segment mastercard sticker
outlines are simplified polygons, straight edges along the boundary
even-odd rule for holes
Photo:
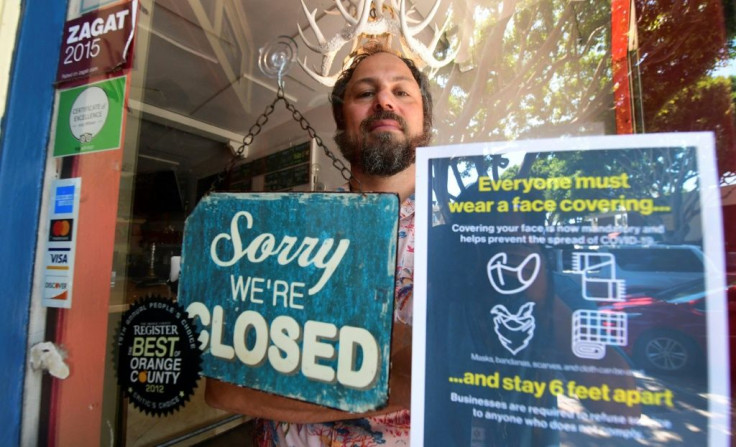
[[[70,242],[72,239],[72,232],[74,220],[72,219],[52,219],[51,222],[48,241],[53,242]]]

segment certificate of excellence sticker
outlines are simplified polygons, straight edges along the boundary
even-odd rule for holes
[[[118,351],[117,362],[118,383],[132,404],[145,413],[158,416],[175,412],[187,402],[196,388],[200,373],[201,353],[198,346],[198,333],[195,325],[181,306],[172,300],[157,296],[142,299],[133,304],[123,315],[116,342]]]

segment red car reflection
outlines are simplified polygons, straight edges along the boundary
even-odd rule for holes
[[[678,374],[692,371],[696,365],[704,361],[707,348],[706,305],[704,280],[694,280],[678,286],[648,294],[638,294],[627,297],[626,301],[603,306],[600,310],[623,312],[627,315],[627,332],[628,344],[623,348],[631,357],[636,367],[652,372],[670,374]],[[729,302],[736,297],[736,286],[732,285],[728,290]]]

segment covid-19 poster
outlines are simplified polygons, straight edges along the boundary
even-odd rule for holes
[[[729,387],[728,332],[719,185],[715,169],[713,136],[708,133],[589,137],[421,148],[417,152],[417,206],[413,380],[412,389],[412,445],[441,446],[657,445],[673,441],[691,445],[725,445],[728,438]]]

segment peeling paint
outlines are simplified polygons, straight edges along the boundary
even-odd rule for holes
[[[208,341],[202,359],[204,375],[248,387],[348,411],[360,412],[384,406],[388,396],[388,379],[399,206],[398,196],[391,194],[311,193],[219,193],[204,198],[186,221],[183,248],[179,299],[186,308],[195,302],[190,311]],[[333,256],[340,240],[350,242],[341,257]],[[218,259],[238,259],[231,267],[213,261],[212,254]],[[237,213],[249,219],[232,219]],[[329,277],[323,274],[332,267]],[[301,247],[298,241],[309,241]]]

